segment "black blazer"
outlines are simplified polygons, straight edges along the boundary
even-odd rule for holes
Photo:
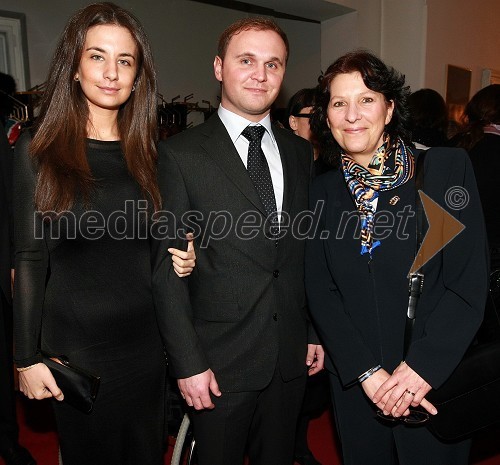
[[[231,391],[262,389],[271,379],[278,361],[283,379],[292,379],[305,373],[305,360],[308,338],[308,325],[303,277],[304,241],[287,231],[276,247],[276,240],[265,237],[261,227],[253,233],[249,225],[265,218],[265,210],[241,160],[220,118],[215,114],[206,122],[159,144],[159,180],[169,233],[175,223],[177,229],[187,222],[197,237],[195,243],[197,262],[193,274],[187,279],[179,279],[172,270],[170,256],[164,252],[154,271],[154,292],[158,310],[160,327],[168,353],[171,372],[176,378],[185,378],[212,369],[222,390]],[[283,166],[284,182],[283,208],[292,223],[308,207],[308,188],[312,170],[312,150],[310,144],[283,129],[273,127]],[[162,246],[184,247],[181,233],[169,238]],[[311,334],[309,342],[317,342]]]
[[[379,364],[391,373],[402,359],[405,320],[408,301],[408,274],[415,255],[415,187],[413,179],[394,190],[382,191],[378,200],[376,230],[381,240],[381,246],[373,250],[371,262],[368,255],[360,255],[360,237],[356,230],[357,216],[354,202],[340,171],[326,173],[314,181],[311,193],[311,205],[325,201],[315,239],[308,242],[306,254],[306,286],[311,315],[328,356],[326,368],[338,374],[344,386],[350,385],[366,370]],[[423,294],[418,305],[414,337],[405,361],[435,388],[442,384],[455,368],[472,339],[482,319],[488,283],[487,252],[484,223],[472,166],[464,150],[446,148],[432,148],[426,156],[424,171],[424,192],[453,216],[465,225],[465,229],[424,266],[425,277]],[[461,198],[452,194],[463,193],[466,206],[455,209]],[[327,240],[319,238],[326,230],[330,234]]]
[[[10,271],[13,266],[13,234],[12,229],[13,225],[12,220],[12,166],[13,162],[12,155],[12,150],[9,145],[3,125],[0,122],[0,292],[3,292],[8,303],[12,301],[11,292],[11,284]]]

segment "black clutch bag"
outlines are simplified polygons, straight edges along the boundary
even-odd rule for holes
[[[85,413],[91,413],[97,394],[100,382],[100,377],[94,375],[81,368],[70,363],[67,358],[61,355],[55,356],[42,352],[43,359],[43,363],[48,366],[57,384],[64,394],[64,402]]]

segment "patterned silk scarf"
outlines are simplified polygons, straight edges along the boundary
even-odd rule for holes
[[[411,150],[405,146],[402,140],[398,139],[395,150],[387,150],[388,142],[387,137],[383,145],[377,150],[367,168],[363,167],[345,153],[341,154],[343,174],[347,185],[353,197],[361,219],[361,254],[372,253],[373,249],[380,245],[380,241],[374,241],[372,236],[376,209],[374,202],[378,197],[380,191],[395,189],[412,178],[414,171],[414,159]],[[390,168],[391,162],[391,157],[394,157],[394,166]]]

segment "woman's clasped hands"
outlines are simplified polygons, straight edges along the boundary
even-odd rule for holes
[[[391,376],[383,369],[378,371],[372,376],[362,383],[363,388],[366,394],[380,410],[386,416],[391,416],[395,418],[410,415],[410,407],[420,407],[432,415],[437,414],[437,410],[433,404],[428,401],[425,397],[432,388],[425,380],[408,365],[403,361],[394,371]]]

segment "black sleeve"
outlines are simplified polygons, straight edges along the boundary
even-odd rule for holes
[[[327,224],[325,216],[329,199],[321,179],[317,178],[313,183],[310,194],[310,210],[319,212],[320,216],[314,237],[306,242],[305,269],[305,280],[309,308],[318,333],[328,357],[333,363],[339,375],[343,385],[347,386],[357,381],[357,377],[367,370],[378,364],[370,349],[366,346],[361,335],[352,322],[344,307],[341,294],[330,271],[328,260],[328,242],[324,237],[325,232],[332,233],[332,226]],[[318,202],[323,203],[322,207],[316,206]]]
[[[46,280],[48,268],[48,252],[44,239],[36,237],[43,231],[43,225],[39,216],[35,215],[34,198],[34,193],[36,182],[36,174],[29,151],[30,136],[26,132],[16,143],[14,157],[13,188],[15,262],[16,274],[14,288],[14,317],[15,361],[19,367],[28,366],[41,361],[41,357],[38,350]]]
[[[173,247],[180,249],[185,248],[185,237],[182,226],[181,218],[183,214],[189,210],[189,199],[182,172],[172,153],[166,148],[164,144],[160,142],[159,151],[158,180],[163,202],[163,208],[160,221],[153,229],[154,240],[152,249],[153,267],[153,294],[161,336],[168,355],[170,374],[176,378],[186,378],[206,371],[209,366],[192,322],[192,309],[189,292],[188,282],[189,278],[181,278],[176,275],[168,248]]]
[[[467,153],[463,150],[449,149],[439,149],[442,153],[444,160],[440,159],[441,155],[435,148],[426,158],[425,179],[429,179],[430,185],[424,180],[424,191],[431,192],[431,198],[440,204],[443,209],[453,216],[465,226],[462,232],[445,246],[442,252],[442,268],[441,277],[445,291],[425,322],[423,337],[414,341],[410,346],[406,360],[407,364],[429,383],[434,388],[438,388],[451,374],[460,361],[471,342],[483,318],[488,286],[488,255],[484,221],[473,169]],[[464,193],[465,208],[454,208],[446,195],[457,190]],[[436,190],[436,185],[442,185],[446,173],[445,186]],[[425,285],[424,280],[424,293],[420,302],[424,303]]]

